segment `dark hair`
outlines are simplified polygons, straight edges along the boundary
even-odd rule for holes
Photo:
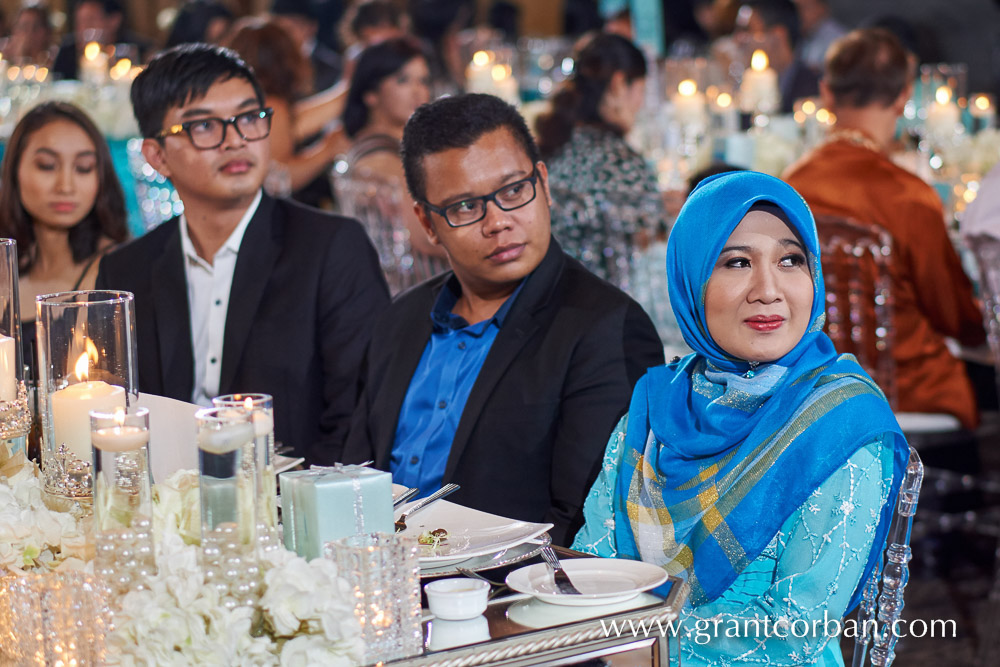
[[[22,203],[18,178],[19,167],[31,136],[50,123],[61,120],[73,123],[84,131],[95,147],[98,181],[98,188],[94,206],[79,223],[70,229],[68,235],[73,261],[79,263],[95,254],[102,236],[120,243],[127,238],[126,213],[123,191],[115,171],[108,146],[100,132],[85,113],[71,104],[53,101],[40,104],[29,111],[17,124],[8,142],[0,172],[0,235],[14,239],[17,243],[18,261],[22,274],[30,272],[34,262],[35,232],[33,222]]]
[[[599,112],[600,104],[614,74],[622,71],[628,84],[646,76],[647,68],[644,55],[631,41],[619,35],[604,33],[599,33],[583,45],[576,56],[574,74],[553,97],[549,111],[539,116],[536,121],[536,130],[542,155],[548,158],[569,141],[574,127],[581,124],[589,124],[604,127],[620,135],[623,130],[604,121]]]
[[[247,17],[236,22],[227,37],[223,41],[224,45],[236,51],[252,69],[265,95],[292,102],[308,91],[312,80],[311,68],[308,60],[292,36],[274,20],[257,17]]]
[[[884,107],[891,105],[905,89],[912,76],[911,67],[906,51],[898,39],[889,31],[879,28],[856,29],[835,41],[828,50],[826,57],[824,80],[837,105],[850,108],[861,108],[875,103]]]
[[[362,0],[351,5],[346,11],[341,23],[341,31],[347,42],[359,39],[362,31],[367,28],[383,26],[390,26],[401,27],[401,14],[398,8],[388,0]]]
[[[118,14],[124,14],[122,3],[117,0],[77,0],[73,5],[74,14],[77,8],[85,4],[89,4],[91,3],[100,5],[102,10],[105,15]]]
[[[798,13],[791,0],[750,0],[742,4],[753,9],[761,18],[767,28],[781,26],[785,28],[791,48],[794,50],[799,41],[801,29]]]
[[[497,97],[483,94],[464,94],[451,97],[445,97],[419,107],[409,119],[404,129],[401,152],[407,186],[415,201],[426,201],[426,184],[423,162],[424,157],[447,150],[468,148],[484,135],[499,129],[507,129],[521,146],[533,165],[542,159],[538,148],[523,118],[515,108]]]
[[[215,83],[239,77],[249,82],[262,106],[265,96],[252,70],[236,52],[226,48],[198,43],[180,45],[164,51],[152,59],[148,65],[136,78],[131,88],[131,102],[142,136],[148,138],[154,137],[161,131],[164,118],[168,109],[183,106],[192,100],[203,97]]]
[[[364,101],[365,94],[376,89],[387,78],[393,75],[415,58],[427,58],[419,43],[408,36],[386,40],[365,48],[358,59],[350,82],[350,86],[342,116],[345,131],[349,137],[354,137],[369,122],[369,110]]]
[[[186,43],[204,42],[207,30],[212,21],[220,18],[230,22],[234,19],[232,12],[224,5],[216,0],[189,0],[178,11],[166,42],[167,48]]]
[[[51,32],[53,28],[50,17],[49,11],[46,5],[38,3],[25,3],[20,9],[15,16],[15,22],[22,15],[30,13],[36,14],[45,28]]]

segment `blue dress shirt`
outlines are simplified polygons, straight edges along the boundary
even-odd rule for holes
[[[523,281],[492,318],[470,325],[461,317],[451,312],[457,301],[457,283],[453,277],[443,286],[431,314],[433,330],[411,381],[400,411],[390,462],[390,469],[395,483],[420,488],[417,498],[426,496],[440,488],[450,450],[468,397],[494,341],[514,301],[524,285]]]

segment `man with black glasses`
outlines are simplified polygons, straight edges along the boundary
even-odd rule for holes
[[[170,180],[184,205],[184,213],[102,259],[97,288],[126,290],[135,293],[140,391],[208,405],[216,394],[262,392],[274,395],[276,438],[313,462],[330,463],[340,456],[357,396],[358,371],[375,319],[389,301],[374,249],[358,223],[266,195],[261,189],[270,163],[269,137],[271,112],[250,69],[233,51],[196,43],[162,52],[136,79],[131,90],[133,109],[144,138],[142,152],[149,164]]]
[[[553,541],[568,545],[582,520],[582,506],[615,423],[626,410],[633,386],[649,366],[663,364],[662,345],[649,318],[634,301],[566,255],[551,236],[547,171],[523,119],[513,107],[490,95],[467,95],[442,99],[418,109],[405,128],[402,147],[405,174],[417,216],[432,243],[443,246],[454,270],[403,293],[379,319],[367,354],[365,388],[356,411],[344,459],[351,462],[373,458],[377,467],[392,471],[395,482],[418,487],[424,496],[451,481],[462,486],[450,499],[470,507],[523,520],[554,523]]]

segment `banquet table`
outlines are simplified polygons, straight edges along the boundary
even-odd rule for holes
[[[548,604],[521,593],[498,597],[491,601],[483,617],[471,621],[441,622],[425,611],[423,620],[424,654],[383,664],[401,667],[432,665],[443,667],[461,667],[479,665],[571,665],[598,658],[610,665],[648,665],[656,667],[679,664],[679,637],[674,626],[690,591],[686,582],[671,576],[665,584],[651,593],[644,593],[631,600],[613,605],[574,607]],[[501,580],[506,570],[481,572],[492,580]],[[563,559],[585,555],[556,547]],[[619,634],[609,631],[613,622],[627,627]],[[635,636],[629,627],[639,628],[641,624],[650,629],[648,635],[640,631]]]

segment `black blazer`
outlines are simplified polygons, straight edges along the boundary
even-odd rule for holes
[[[547,254],[521,290],[492,346],[468,398],[448,458],[443,483],[456,482],[463,487],[449,498],[462,505],[522,520],[555,523],[551,535],[557,544],[569,544],[582,522],[582,504],[598,472],[608,438],[619,418],[627,409],[633,386],[648,367],[664,363],[662,344],[649,317],[636,302],[565,255],[553,238]],[[454,275],[450,271],[417,286],[397,298],[378,321],[366,358],[364,388],[353,422],[343,460],[351,463],[373,458],[377,467],[388,471],[399,413],[411,380],[432,331],[430,313],[442,285]]]
[[[274,395],[276,438],[316,464],[332,462],[343,448],[358,390],[358,371],[375,319],[388,304],[388,291],[374,250],[361,226],[355,221],[264,195],[242,238],[232,284],[225,325],[219,393],[265,392]],[[134,293],[140,391],[190,401],[194,382],[194,364],[186,279],[178,218],[174,218],[101,259],[96,288],[125,290]]]

